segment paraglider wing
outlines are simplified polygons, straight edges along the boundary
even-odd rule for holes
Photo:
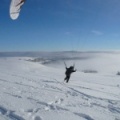
[[[26,0],[11,0],[10,9],[10,15],[11,19],[15,20],[16,19],[17,19],[20,13],[21,8],[25,1]]]

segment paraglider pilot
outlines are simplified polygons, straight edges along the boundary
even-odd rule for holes
[[[66,66],[66,73],[65,71],[66,78],[65,76],[64,81],[66,81],[66,83],[68,83],[71,75],[71,73],[76,72],[76,70],[74,70],[74,66],[70,66],[68,69]]]

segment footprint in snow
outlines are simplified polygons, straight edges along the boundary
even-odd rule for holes
[[[60,104],[65,100],[63,98],[59,98],[59,99],[55,101],[55,103]]]
[[[36,116],[32,118],[34,119],[32,120],[42,120],[40,116]]]

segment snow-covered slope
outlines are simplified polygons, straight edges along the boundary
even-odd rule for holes
[[[84,59],[76,59],[72,60],[68,59],[65,60],[67,65],[75,63],[76,67],[78,71],[72,74],[69,84],[63,82],[65,77],[64,72],[65,72],[64,65],[64,61],[60,59],[53,60],[41,65],[41,62],[35,62],[29,61],[36,58],[20,57],[1,57],[0,60],[0,116],[0,120],[120,120],[120,76],[116,75],[120,68],[120,54],[96,53],[93,56],[88,53]]]

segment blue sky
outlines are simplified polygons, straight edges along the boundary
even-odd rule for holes
[[[1,14],[0,21],[0,51],[51,51],[74,50],[120,50],[120,0],[26,0],[26,2],[22,8],[19,18],[16,20],[11,20],[9,16],[9,10],[10,0],[1,0],[0,7],[0,16]]]

